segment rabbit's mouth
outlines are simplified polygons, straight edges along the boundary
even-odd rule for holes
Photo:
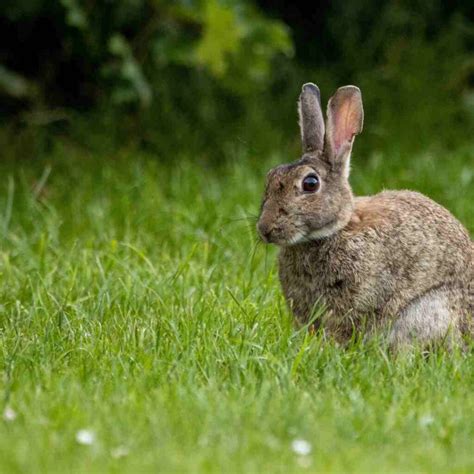
[[[288,233],[281,227],[270,224],[261,219],[257,224],[257,230],[263,242],[268,244],[283,245],[291,245],[291,241],[295,240],[295,236],[291,238],[288,238]]]
[[[263,224],[260,221],[257,225],[257,229],[260,236],[263,241],[268,244],[274,244],[279,245],[284,241],[281,230],[280,228],[271,227],[271,228],[267,227]]]
[[[268,244],[274,244],[278,246],[289,246],[311,241],[311,239],[307,230],[300,226],[295,226],[292,230],[283,228],[285,227],[275,226],[267,226],[260,221],[257,225],[257,229],[260,236],[263,241]]]

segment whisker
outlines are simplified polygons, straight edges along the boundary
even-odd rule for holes
[[[230,218],[223,219],[223,223],[228,224],[245,221],[254,224],[258,221],[258,216],[251,214],[242,217]]]
[[[262,243],[260,239],[256,239],[251,250],[249,251],[250,261],[253,262],[258,246]]]
[[[257,217],[251,216],[244,216],[246,217],[237,218],[233,218],[225,219],[229,222],[247,221],[257,221],[258,219]]]

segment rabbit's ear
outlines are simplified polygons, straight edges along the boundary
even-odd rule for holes
[[[345,172],[348,175],[349,167],[349,160],[355,135],[359,134],[362,130],[363,126],[363,109],[362,98],[360,89],[354,86],[345,86],[338,89],[328,103],[327,114],[326,153],[329,160],[335,164],[340,164],[344,166]]]
[[[320,101],[320,92],[318,87],[312,83],[305,83],[302,88],[298,103],[299,120],[301,132],[303,150],[304,154],[323,150],[324,142],[325,126]]]

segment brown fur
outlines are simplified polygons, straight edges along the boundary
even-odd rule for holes
[[[327,134],[334,134],[341,152],[328,145],[293,164],[280,166],[270,172],[258,227],[263,239],[280,245],[279,272],[283,292],[297,320],[302,323],[309,323],[315,306],[322,305],[327,309],[324,317],[316,322],[339,341],[346,342],[356,331],[366,335],[382,329],[393,346],[407,345],[416,340],[428,343],[445,338],[449,332],[458,340],[460,334],[472,334],[472,311],[474,307],[474,247],[466,230],[446,209],[419,193],[408,191],[386,191],[371,197],[353,197],[348,181],[347,173],[354,132],[361,129],[363,115],[360,94],[356,88],[344,88],[344,93],[331,101],[340,107],[343,119],[338,118],[339,109],[333,106],[328,115]],[[309,174],[317,174],[322,184],[316,193],[303,193],[301,182]],[[334,136],[326,136],[326,143],[336,143]],[[354,103],[360,108],[347,113]],[[343,122],[343,129],[337,127]]]

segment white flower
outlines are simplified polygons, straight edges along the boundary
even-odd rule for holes
[[[3,415],[3,419],[8,422],[14,421],[16,419],[17,415],[15,411],[10,407],[7,406],[4,410]]]
[[[96,437],[94,432],[90,430],[83,429],[76,432],[76,442],[82,445],[92,445],[95,441]]]
[[[422,416],[419,421],[420,426],[425,427],[430,425],[433,424],[434,420],[433,416],[432,416],[428,414],[423,416]]]
[[[294,441],[293,439],[291,446],[293,451],[297,454],[301,456],[306,456],[310,454],[312,449],[312,448],[311,444],[307,441],[303,439],[295,439]]]

